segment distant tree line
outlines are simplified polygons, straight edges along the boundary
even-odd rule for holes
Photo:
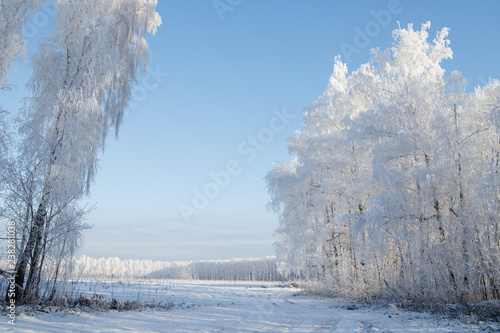
[[[222,260],[188,261],[178,261],[170,262],[146,260],[137,260],[121,259],[116,257],[95,259],[87,256],[83,256],[78,259],[68,259],[72,263],[64,266],[71,268],[68,274],[72,280],[83,279],[124,279],[128,280],[141,279],[177,279],[200,280],[241,281],[283,281],[287,278],[278,271],[275,257]],[[48,275],[52,275],[50,271],[55,269],[55,265],[46,267]]]

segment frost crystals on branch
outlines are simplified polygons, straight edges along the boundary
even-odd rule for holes
[[[21,33],[23,27],[37,10],[47,1],[43,0],[2,0],[0,4],[0,89],[7,87],[8,77],[8,72],[13,64],[19,57],[23,59],[25,48],[24,39]]]

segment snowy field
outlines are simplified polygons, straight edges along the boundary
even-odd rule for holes
[[[286,288],[270,284],[197,282],[189,281],[159,281],[155,282],[115,283],[107,282],[82,282],[76,285],[78,294],[82,293],[90,298],[95,292],[109,299],[112,297],[122,301],[136,299],[155,306],[144,311],[104,311],[86,312],[78,310],[73,314],[56,312],[46,313],[21,313],[16,320],[16,326],[8,325],[6,316],[0,323],[0,331],[5,332],[149,332],[347,332],[491,332],[500,331],[500,325],[483,323],[475,324],[428,314],[405,311],[392,306],[364,306],[360,303],[335,300],[329,298],[305,294],[298,288]]]

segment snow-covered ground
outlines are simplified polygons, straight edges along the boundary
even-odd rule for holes
[[[104,311],[86,312],[78,311],[74,314],[60,313],[23,313],[17,316],[15,327],[7,323],[7,317],[0,321],[0,332],[69,332],[73,333],[84,332],[254,332],[470,332],[478,331],[489,332],[500,331],[500,325],[483,323],[479,325],[428,314],[405,311],[392,306],[363,306],[359,303],[335,300],[325,297],[303,294],[300,289],[258,284],[199,282],[188,281],[178,282],[159,281],[154,283],[78,283],[78,292],[90,297],[95,292],[107,298],[115,298],[119,300],[136,299],[159,306],[156,310],[136,311]]]

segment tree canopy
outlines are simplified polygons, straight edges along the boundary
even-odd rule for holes
[[[465,92],[465,80],[458,71],[446,75],[441,62],[452,57],[447,28],[440,30],[432,42],[428,41],[429,21],[419,30],[414,30],[412,25],[393,31],[394,45],[385,51],[372,50],[371,60],[349,75],[347,67],[337,56],[331,77],[325,91],[303,114],[304,128],[289,140],[289,149],[292,157],[289,163],[277,163],[266,177],[271,199],[269,206],[280,217],[280,225],[276,231],[278,259],[283,262],[283,269],[321,281],[324,288],[345,296],[386,296],[417,300],[432,300],[440,302],[468,302],[498,298],[500,283],[498,279],[500,263],[499,223],[498,132],[497,119],[500,92],[498,80],[469,94]]]

